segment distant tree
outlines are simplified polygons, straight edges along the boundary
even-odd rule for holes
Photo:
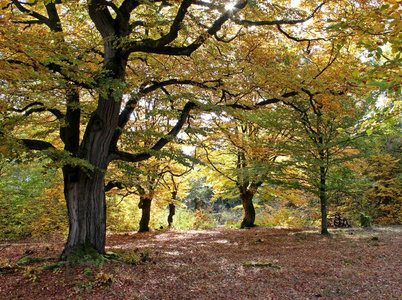
[[[206,184],[206,177],[198,177],[193,179],[190,179],[189,184],[189,191],[185,201],[190,209],[195,210],[205,208],[210,201],[211,201],[214,194],[213,189]]]
[[[255,226],[255,208],[253,203],[253,199],[259,188],[263,183],[267,174],[266,169],[266,165],[275,160],[276,154],[269,146],[263,145],[259,142],[264,139],[275,139],[276,137],[270,136],[265,132],[241,117],[242,113],[237,113],[237,118],[233,116],[233,111],[231,116],[225,115],[226,122],[216,120],[210,124],[217,129],[213,135],[209,135],[203,145],[205,152],[203,159],[206,163],[217,176],[216,181],[224,181],[226,192],[232,187],[237,191],[232,195],[237,196],[241,199],[244,212],[244,217],[241,224],[241,228],[251,227]]]

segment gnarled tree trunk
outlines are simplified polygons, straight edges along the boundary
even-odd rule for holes
[[[88,123],[84,137],[77,153],[77,157],[88,162],[88,166],[81,166],[77,167],[67,166],[63,167],[64,183],[64,191],[68,209],[69,219],[69,235],[62,256],[65,257],[71,254],[77,248],[83,246],[88,246],[93,248],[100,254],[105,253],[106,224],[105,181],[105,173],[110,162],[109,155],[109,151],[113,135],[117,126],[117,122],[120,108],[120,103],[113,98],[104,98],[100,97],[98,107]]]
[[[92,177],[80,171],[79,172],[77,181],[66,180],[65,187],[65,195],[67,203],[69,219],[69,234],[62,256],[63,257],[70,255],[73,251],[82,246],[94,248],[98,253],[105,254],[106,222],[106,210],[104,188],[104,173],[99,171],[91,174]]]

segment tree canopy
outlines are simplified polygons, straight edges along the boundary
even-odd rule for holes
[[[333,117],[341,123],[354,104],[344,101],[350,98],[364,101],[372,90],[377,89],[392,98],[400,96],[400,3],[396,1],[292,1],[286,0],[274,2],[240,0],[236,2],[187,0],[177,1],[92,0],[88,1],[36,1],[2,0],[0,43],[1,150],[8,158],[26,150],[46,159],[48,164],[62,169],[65,197],[69,219],[69,234],[62,257],[66,257],[85,244],[100,253],[105,253],[106,223],[105,179],[111,162],[122,161],[133,165],[151,158],[169,157],[178,161],[186,161],[180,151],[163,151],[165,146],[180,139],[180,131],[202,130],[197,134],[208,132],[207,114],[223,111],[236,113],[259,109],[269,109],[274,105],[290,105],[300,111],[310,104],[317,117],[317,109],[343,113]]]

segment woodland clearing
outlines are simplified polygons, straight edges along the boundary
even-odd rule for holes
[[[199,231],[162,230],[145,233],[129,233],[108,234],[106,251],[123,254],[117,258],[103,262],[71,263],[59,263],[58,258],[66,238],[60,236],[40,240],[0,241],[0,299],[316,299],[402,299],[401,261],[402,226],[391,226],[366,230],[358,228],[331,230],[331,237],[321,236],[316,228],[304,230],[256,227],[249,229],[218,229]]]

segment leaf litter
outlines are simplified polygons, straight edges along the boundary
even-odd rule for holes
[[[302,230],[256,227],[248,230],[232,229],[220,229],[204,231],[182,231],[172,230],[135,233],[108,234],[106,252],[120,254],[124,259],[112,259],[100,264],[84,265],[58,262],[58,255],[63,249],[64,237],[51,237],[46,240],[0,241],[0,299],[214,299],[372,299],[402,299],[401,261],[402,226],[368,229],[333,230],[331,237],[323,237],[314,230]]]

